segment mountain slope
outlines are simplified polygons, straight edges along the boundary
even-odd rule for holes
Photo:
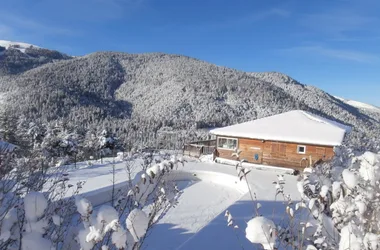
[[[333,116],[346,117],[340,119],[358,119],[372,123],[380,122],[380,115],[371,112],[369,113],[367,109],[364,110],[360,107],[351,104],[340,98],[331,95],[313,86],[305,85],[300,83],[286,75],[275,72],[267,72],[263,73],[251,73],[252,76],[277,86],[284,90],[295,98],[304,102],[308,106],[321,111],[327,115]]]
[[[70,59],[71,57],[57,51],[50,50],[46,49],[33,45],[25,43],[15,42],[0,40],[0,76],[10,74],[17,74],[39,66],[43,65],[47,63],[54,62],[60,60]]]
[[[59,119],[85,127],[102,126],[110,126],[116,129],[122,129],[126,134],[136,131],[156,130],[165,127],[190,130],[220,126],[246,121],[295,109],[303,109],[356,127],[358,131],[369,136],[375,136],[380,127],[378,116],[364,112],[314,87],[301,84],[287,76],[279,73],[247,73],[215,65],[184,56],[157,53],[145,54],[132,54],[108,52],[98,52],[86,56],[73,58],[67,57],[51,59],[50,63],[30,64],[26,67],[15,67],[0,61],[0,67],[4,64],[7,68],[0,77],[0,90],[4,107],[12,114],[45,121],[52,121]]]

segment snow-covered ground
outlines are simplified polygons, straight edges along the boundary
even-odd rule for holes
[[[152,233],[145,244],[147,249],[179,249],[183,247],[194,238],[194,235],[212,221],[215,217],[224,212],[227,207],[241,198],[241,193],[230,187],[221,185],[207,181],[200,181],[192,182],[182,181],[178,183],[184,192],[179,199],[179,205],[171,209],[152,231]],[[165,242],[165,248],[163,248],[162,242]]]
[[[254,247],[245,239],[244,232],[247,223],[255,214],[257,203],[261,203],[260,213],[277,222],[281,221],[284,215],[284,198],[276,195],[276,190],[272,182],[277,180],[278,172],[252,169],[246,178],[255,197],[253,202],[248,191],[248,187],[245,182],[238,179],[235,167],[228,165],[196,161],[190,161],[183,166],[179,166],[178,170],[173,171],[170,178],[178,183],[183,192],[179,199],[179,204],[170,210],[164,217],[153,229],[144,244],[146,249],[239,249],[241,244],[247,249]],[[77,181],[86,181],[81,194],[90,199],[95,206],[110,201],[110,192],[112,184],[112,176],[113,164],[106,163],[89,166],[85,164],[79,164],[77,169],[69,167],[68,171],[71,181],[74,185]],[[128,178],[125,162],[116,161],[114,165],[117,186],[122,188]],[[296,176],[285,175],[285,194],[289,194],[294,201],[300,199],[296,186]],[[239,226],[239,230],[227,226],[227,222],[224,216],[226,209],[230,211],[234,219],[235,224]],[[136,167],[133,175],[139,174]],[[112,158],[104,161],[112,162]],[[240,238],[240,243],[236,238]]]

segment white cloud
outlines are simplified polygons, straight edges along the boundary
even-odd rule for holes
[[[294,47],[282,50],[283,52],[290,53],[300,53],[304,54],[322,56],[327,57],[344,60],[352,61],[362,63],[370,63],[379,61],[380,57],[377,55],[372,54],[353,50],[345,50],[328,48],[321,46],[300,46],[298,47]]]
[[[19,33],[27,31],[32,32],[37,32],[40,34],[50,34],[71,35],[74,33],[72,30],[46,24],[36,21],[35,20],[14,14],[10,14],[9,12],[0,11],[0,22],[7,24],[2,26],[6,27],[9,30],[18,31]],[[1,30],[1,25],[0,28]]]
[[[333,2],[327,4],[323,10],[306,13],[301,14],[298,21],[300,26],[305,28],[306,32],[316,35],[320,35],[322,39],[328,40],[347,41],[347,42],[354,41],[360,41],[363,39],[369,39],[372,37],[378,37],[380,34],[378,27],[380,26],[380,18],[378,14],[378,10],[380,7],[380,2],[377,0],[367,0],[353,1],[347,0],[349,1]]]
[[[224,25],[230,26],[245,25],[254,23],[271,17],[275,17],[286,18],[290,16],[291,15],[290,11],[284,9],[276,8],[272,8],[274,9],[269,9],[265,11],[257,12],[256,12],[251,15],[244,16],[240,18],[233,20],[227,20]]]
[[[361,15],[352,11],[336,11],[334,12],[330,12],[314,14],[305,15],[301,20],[302,24],[314,30],[332,34],[341,34],[346,32],[367,29],[371,29],[373,24],[375,24],[379,21],[378,18],[369,16]]]

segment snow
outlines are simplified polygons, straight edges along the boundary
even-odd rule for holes
[[[13,48],[18,50],[24,53],[27,48],[32,47],[38,48],[40,47],[31,44],[20,42],[15,42],[3,40],[0,40],[0,45],[1,47],[5,47],[6,49]]]
[[[43,238],[42,235],[36,232],[31,232],[23,235],[22,240],[22,250],[51,250],[52,245],[50,241],[46,239]]]
[[[177,184],[184,192],[178,199],[179,203],[176,207],[171,209],[159,223],[173,225],[171,229],[179,228],[188,234],[195,233],[208,224],[217,215],[221,213],[230,205],[237,201],[242,197],[242,193],[240,191],[226,185],[224,186],[208,181],[181,181]]]
[[[187,162],[183,167],[180,163],[177,170],[172,170],[167,179],[176,182],[182,192],[176,206],[171,208],[159,222],[153,227],[145,241],[143,247],[153,250],[158,249],[179,249],[183,250],[198,249],[240,249],[240,244],[236,239],[235,233],[230,230],[236,230],[246,249],[252,248],[252,243],[245,239],[245,229],[248,221],[253,217],[256,207],[260,207],[260,214],[277,223],[281,221],[286,207],[282,201],[276,201],[276,191],[271,182],[278,180],[278,172],[268,169],[264,171],[252,168],[247,178],[250,188],[256,197],[257,201],[253,202],[250,197],[246,183],[238,179],[235,167],[223,164],[194,161],[186,158]],[[81,163],[77,163],[78,169],[68,167],[70,183],[74,184],[79,181],[85,181],[80,197],[84,197],[90,201],[95,209],[95,215],[98,206],[111,201],[112,180],[113,158],[103,158],[104,165],[96,162],[89,166]],[[115,162],[116,177],[116,190],[126,187],[128,176],[125,166],[126,162]],[[299,200],[300,196],[295,185],[297,177],[289,175],[281,176],[285,181],[283,193],[290,194],[293,201]],[[227,208],[231,213],[238,228],[228,227],[224,215]],[[87,209],[85,200],[77,199],[77,204],[84,208],[79,210],[83,213]],[[132,178],[146,172],[138,172],[137,168],[132,165]],[[92,243],[80,242],[84,249],[89,249]],[[116,233],[114,238],[124,237],[122,233]],[[86,237],[90,232],[88,228],[85,232],[80,231]],[[140,165],[141,161],[136,160],[136,166]]]
[[[378,249],[379,247],[379,236],[375,234],[371,233],[367,233],[364,238],[363,241],[364,245],[366,249]]]
[[[57,215],[53,215],[52,218],[53,222],[56,226],[60,226],[60,225],[62,221],[61,217]]]
[[[98,211],[97,214],[97,221],[98,225],[104,224],[108,224],[112,222],[114,220],[118,220],[119,216],[118,213],[112,206],[108,205],[102,205]]]
[[[41,234],[41,235],[45,233],[46,229],[48,228],[48,224],[49,224],[48,220],[44,218],[37,221],[27,221],[25,224],[25,231],[28,232],[36,232]]]
[[[339,250],[348,250],[346,249],[354,250],[358,250],[362,249],[361,245],[362,243],[360,235],[361,234],[359,229],[354,225],[350,224],[342,228],[341,233],[341,237],[339,245]]]
[[[127,231],[121,228],[119,228],[119,230],[112,233],[112,243],[119,249],[125,249],[127,250],[132,249],[133,242],[134,240],[132,236],[129,231]],[[129,248],[126,248],[127,247]]]
[[[366,159],[361,161],[360,160],[360,165],[359,172],[360,176],[366,181],[368,181],[373,185],[377,184],[375,183],[380,180],[380,168],[379,170],[380,165],[376,165],[378,164],[378,160],[376,159],[376,155],[369,152],[368,152],[359,158]],[[371,156],[370,158],[368,157]]]
[[[12,228],[18,220],[17,214],[17,210],[15,209],[10,209],[5,216],[2,221],[0,235],[0,242],[1,240],[5,241],[8,240],[11,236],[11,230]]]
[[[251,200],[246,184],[238,180],[235,168],[230,166],[214,163],[208,163],[190,162],[174,174],[177,180],[184,180],[180,184],[185,192],[180,196],[178,206],[171,209],[153,230],[146,243],[149,249],[179,249],[183,250],[198,249],[241,249],[240,245],[232,230],[236,230],[242,240],[245,236],[244,229],[254,213],[254,207],[259,206],[262,214],[278,223],[282,219],[285,208],[283,202],[275,202],[276,189],[271,186],[272,181],[277,180],[278,173],[253,169],[247,176],[251,191],[256,194],[257,202]],[[296,176],[285,175],[284,193],[290,194],[294,201],[301,199],[295,186]],[[228,227],[224,216],[226,210],[230,211],[238,229]],[[251,249],[252,245],[247,239],[243,242],[245,249]],[[278,215],[272,211],[279,211]]]
[[[266,165],[249,163],[248,162],[244,162],[240,164],[242,164],[242,167],[249,169],[255,169],[259,170],[275,172],[280,173],[289,174],[293,174],[294,172],[294,170],[289,168],[286,168],[275,166]],[[239,163],[239,161],[226,159],[218,157],[216,157],[215,162],[228,165],[235,166]]]
[[[327,145],[336,146],[341,145],[342,142],[346,133],[351,131],[350,127],[344,125],[301,110],[294,110],[288,112],[239,124],[211,130],[210,133],[216,135],[223,136],[240,137],[265,140],[284,141],[290,142],[305,143],[319,145]]]
[[[156,164],[157,165],[154,165],[146,170],[146,174],[151,178],[153,179],[160,174],[160,165]]]
[[[87,236],[90,232],[90,230],[89,228],[85,228],[85,229],[80,230],[78,234],[77,239],[80,245],[81,249],[82,250],[91,250],[93,248],[94,244],[92,241],[86,241]]]
[[[36,222],[39,218],[43,216],[48,204],[46,199],[42,193],[36,192],[30,192],[25,196],[24,200],[25,216],[28,221],[32,222]]]
[[[365,152],[362,156],[370,165],[374,166],[378,163],[380,163],[380,156],[377,154],[370,152]]]
[[[336,98],[346,103],[347,104],[357,108],[366,110],[376,112],[380,112],[380,108],[369,104],[357,101],[352,100],[348,100],[340,97],[334,96]]]
[[[264,217],[256,217],[252,219],[247,223],[247,227],[245,231],[246,233],[246,237],[250,242],[260,244],[262,245],[264,249],[274,249],[274,245],[276,240],[275,232],[276,228],[274,222]]]
[[[366,213],[367,208],[366,204],[364,202],[360,201],[356,201],[355,204],[357,208],[359,213],[361,214],[359,215],[364,215],[365,211]]]
[[[213,162],[213,155],[211,154],[209,155],[201,155],[199,158],[200,161],[203,162],[209,162],[209,163]]]
[[[145,213],[145,212],[139,209],[133,209],[129,214],[126,220],[126,226],[129,231],[131,234],[135,242],[138,242],[146,233],[148,228],[149,220],[148,216]]]
[[[363,109],[372,110],[370,111],[380,112],[380,108],[377,107],[372,105],[356,101],[350,100],[348,100],[345,102],[352,106]]]
[[[90,226],[89,228],[89,232],[86,236],[86,242],[98,242],[103,239],[102,230],[101,228],[97,228],[94,226]]]
[[[84,198],[76,197],[75,204],[77,208],[78,213],[82,216],[86,216],[90,214],[92,210],[92,205],[88,200]]]
[[[358,176],[354,174],[354,173],[347,169],[345,169],[342,173],[344,183],[346,184],[349,189],[353,189],[357,186],[358,182]]]

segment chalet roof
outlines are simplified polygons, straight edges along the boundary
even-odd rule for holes
[[[211,134],[223,136],[228,136],[277,141],[291,142],[329,146],[340,146],[344,138],[345,133],[351,131],[351,128],[337,122],[300,110],[294,110],[288,112],[255,120],[221,128],[217,128],[210,131]]]
[[[9,153],[15,150],[17,147],[16,145],[9,143],[5,141],[0,140],[0,153]]]

